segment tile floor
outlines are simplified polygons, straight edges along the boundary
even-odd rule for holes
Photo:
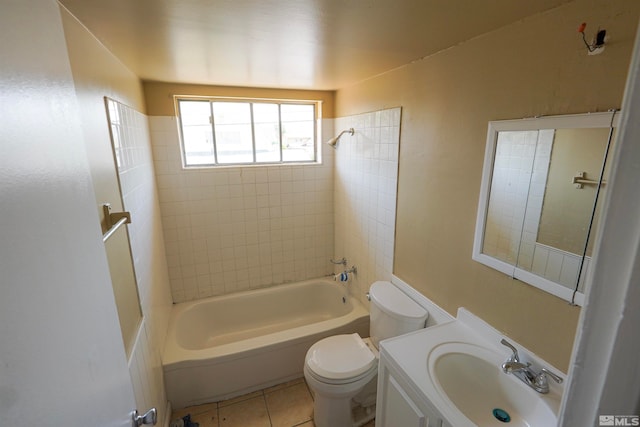
[[[172,420],[191,414],[191,421],[199,423],[199,427],[315,427],[313,420],[313,398],[303,378],[288,382],[225,401],[193,406],[173,411]],[[374,427],[374,420],[362,427]]]

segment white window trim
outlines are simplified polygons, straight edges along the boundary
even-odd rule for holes
[[[320,141],[320,129],[319,124],[321,120],[321,105],[322,101],[318,100],[289,99],[267,98],[235,97],[202,96],[184,95],[174,95],[174,101],[179,137],[180,150],[182,159],[182,168],[187,170],[198,169],[208,169],[250,167],[281,166],[310,166],[322,164],[322,157]],[[215,123],[211,123],[214,142],[214,155],[215,163],[203,164],[187,164],[186,151],[184,142],[182,120],[180,112],[180,101],[208,101],[212,109],[212,102],[226,102],[247,103],[251,105],[251,126],[252,132],[253,162],[235,163],[218,163],[217,154],[215,147]],[[253,104],[257,103],[266,103],[277,104],[279,108],[279,116],[280,116],[280,107],[287,104],[296,105],[312,105],[314,109],[314,129],[313,133],[314,137],[314,159],[307,161],[298,160],[294,161],[282,161],[282,130],[280,133],[280,161],[268,162],[256,162],[255,143],[255,135],[253,119]],[[279,118],[280,130],[282,129],[281,116]]]

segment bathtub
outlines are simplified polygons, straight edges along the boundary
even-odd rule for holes
[[[369,333],[369,312],[354,298],[349,296],[345,285],[329,280],[318,279],[177,304],[172,309],[163,357],[163,367],[167,397],[175,409],[192,405],[223,400],[303,376],[304,357],[310,346],[321,338],[337,334],[357,332],[365,338]]]

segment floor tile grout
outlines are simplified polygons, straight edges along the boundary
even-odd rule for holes
[[[268,396],[278,392],[286,394],[286,390],[304,384],[303,388],[311,403],[313,402],[313,395],[307,383],[301,378],[270,387],[230,399],[226,402],[234,400],[234,403],[224,404],[224,401],[207,403],[177,410],[176,413],[185,415],[190,413],[193,418],[211,417],[209,422],[205,426],[222,427],[223,423],[220,411],[238,404],[245,403],[249,400],[256,399],[257,403],[260,396],[261,403],[266,411],[269,427],[274,427],[273,408],[269,406]],[[314,426],[312,411],[308,419],[299,422],[295,421],[295,424],[287,425],[280,427],[294,427],[306,425]],[[209,405],[208,411],[198,411],[196,408],[200,407],[202,410],[205,405]],[[213,419],[215,415],[215,422],[211,422]],[[172,415],[172,420],[176,417]]]
[[[273,427],[273,421],[272,421],[268,403],[266,399],[266,394],[264,390],[262,390],[262,396],[265,406],[267,413],[267,414],[269,421],[270,427]]]

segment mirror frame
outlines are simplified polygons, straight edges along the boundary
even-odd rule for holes
[[[582,306],[584,302],[584,291],[575,290],[559,284],[528,271],[482,253],[484,242],[484,233],[487,216],[498,133],[502,131],[537,131],[545,129],[598,128],[618,127],[618,116],[615,111],[599,113],[592,113],[556,116],[548,116],[511,120],[489,121],[479,199],[474,240],[472,259],[501,272],[513,278],[524,282],[567,301],[573,301],[577,305]]]

